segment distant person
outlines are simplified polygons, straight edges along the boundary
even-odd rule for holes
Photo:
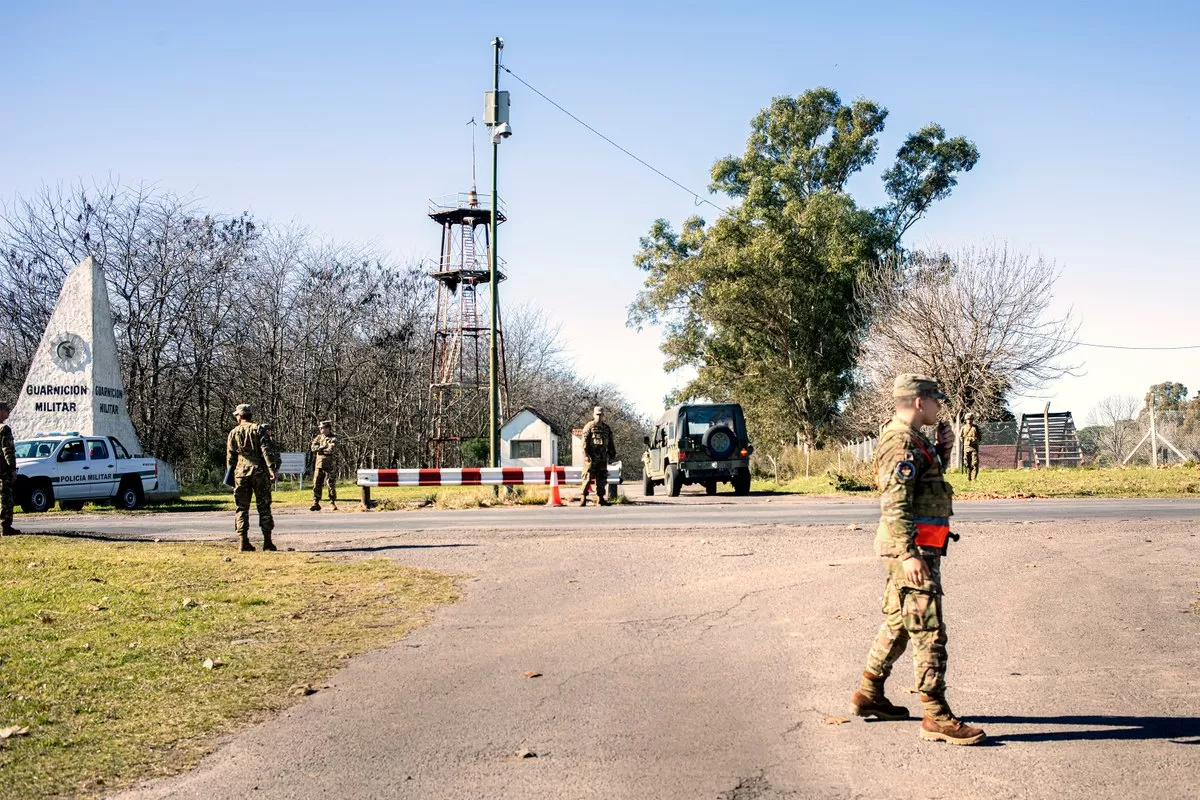
[[[600,405],[593,408],[593,419],[584,426],[581,435],[584,463],[582,479],[582,495],[579,506],[586,506],[590,486],[594,481],[598,504],[602,506],[607,506],[606,492],[608,480],[608,462],[616,458],[616,452],[612,430],[603,420],[604,411]]]
[[[251,552],[255,550],[249,539],[249,507],[252,494],[255,499],[259,523],[263,537],[263,551],[273,551],[277,549],[272,541],[273,522],[271,485],[275,478],[270,439],[261,426],[253,422],[253,408],[247,404],[237,405],[234,415],[238,423],[227,437],[227,479],[233,482],[235,505],[235,529],[240,539],[240,552]]]
[[[978,477],[979,469],[980,447],[982,440],[980,430],[974,423],[974,413],[966,413],[961,436],[965,468],[968,481],[972,481]]]
[[[14,436],[7,422],[11,410],[8,403],[0,401],[0,535],[15,535],[21,532],[13,527],[14,511],[14,491],[17,472]]]
[[[874,457],[874,473],[881,492],[881,517],[875,540],[875,553],[883,559],[887,570],[883,609],[886,618],[875,636],[858,689],[851,698],[851,712],[859,716],[887,719],[907,719],[908,709],[892,704],[884,694],[884,682],[911,639],[916,686],[924,711],[919,738],[973,746],[985,738],[983,729],[968,726],[955,717],[946,700],[947,636],[943,615],[940,561],[946,550],[952,506],[952,489],[944,478],[944,464],[952,449],[955,435],[947,422],[937,423],[944,397],[934,379],[904,373],[895,379],[893,390],[895,417],[882,431]],[[938,424],[935,444],[921,433],[922,426]]]
[[[314,466],[313,489],[314,500],[310,510],[319,512],[323,484],[328,484],[328,496],[332,510],[338,510],[336,504],[336,471],[339,454],[339,446],[336,438],[332,434],[332,420],[320,421],[318,435],[312,440],[311,450],[314,455]]]

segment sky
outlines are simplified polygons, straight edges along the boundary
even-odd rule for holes
[[[506,67],[632,152],[707,199],[712,162],[743,151],[752,116],[776,97],[827,85],[846,101],[866,97],[890,109],[877,162],[849,184],[860,205],[884,202],[880,179],[905,135],[932,121],[977,143],[981,162],[905,239],[908,246],[956,247],[997,242],[1054,261],[1061,270],[1053,305],[1076,316],[1080,342],[1137,347],[1200,345],[1200,279],[1194,237],[1200,206],[1200,160],[1196,146],[1198,10],[1184,3],[803,3],[498,3],[453,7],[435,3],[19,2],[0,0],[0,202],[9,204],[48,185],[109,180],[157,185],[227,214],[246,210],[276,223],[298,222],[331,239],[372,243],[402,260],[433,257],[439,230],[426,216],[428,199],[470,188],[472,117],[479,119],[492,77],[492,37],[503,36]],[[627,328],[627,309],[645,279],[631,260],[652,221],[718,213],[618,151],[502,72],[501,88],[511,91],[513,136],[499,147],[500,192],[509,212],[497,241],[508,268],[500,303],[539,306],[555,323],[578,373],[617,386],[647,415],[658,417],[664,396],[688,376],[663,372],[659,330]],[[1080,375],[1060,379],[1037,398],[1016,398],[1013,411],[1039,412],[1046,399],[1082,422],[1105,395],[1142,395],[1151,384],[1171,380],[1200,391],[1200,350],[1140,351],[1077,347],[1072,354]],[[480,190],[490,181],[490,145],[478,135]]]

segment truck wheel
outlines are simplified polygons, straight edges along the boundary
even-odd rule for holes
[[[33,482],[21,503],[23,510],[28,513],[41,513],[50,510],[54,503],[53,490],[49,483],[43,480]]]
[[[140,485],[140,481],[126,480],[121,484],[114,502],[117,507],[122,510],[131,511],[135,510],[143,504],[144,498]]]
[[[648,472],[644,468],[643,473],[642,485],[643,491],[643,496],[649,497],[654,495],[654,491],[655,481],[650,476]]]
[[[666,467],[665,487],[670,497],[678,497],[682,486],[681,476],[676,465],[672,464]]]
[[[717,483],[715,480],[705,481],[705,486],[706,494],[711,496],[717,494]]]
[[[735,475],[732,482],[735,494],[740,495],[748,495],[750,491],[751,476],[748,469],[744,468],[740,468]]]
[[[78,511],[82,509],[85,501],[79,500],[60,500],[59,505],[60,509],[66,511]]]

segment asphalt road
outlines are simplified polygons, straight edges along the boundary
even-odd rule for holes
[[[868,503],[789,502],[790,514],[829,524],[783,525],[761,498],[740,511],[675,507],[469,512],[474,529],[429,526],[439,513],[289,515],[280,521],[280,542],[298,549],[395,557],[405,563],[464,575],[464,600],[436,612],[431,623],[394,646],[353,660],[322,690],[276,718],[227,740],[193,772],[121,795],[127,798],[721,798],[1063,798],[1196,797],[1200,763],[1200,617],[1190,607],[1200,596],[1197,503],[1127,501],[1090,503],[963,503],[958,521],[963,538],[944,565],[950,638],[950,701],[961,716],[989,730],[989,745],[967,749],[917,740],[917,722],[842,720],[878,619],[882,572],[870,546]],[[918,710],[906,658],[888,684],[891,698]],[[180,530],[200,524],[162,515],[148,518]],[[609,513],[626,527],[595,527]],[[548,516],[565,522],[555,531],[539,527]],[[304,530],[317,517],[326,530]],[[350,522],[378,528],[363,535]]]

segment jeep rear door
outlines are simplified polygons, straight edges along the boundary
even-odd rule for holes
[[[87,468],[90,472],[91,482],[88,493],[88,497],[112,497],[116,491],[116,461],[106,440],[102,438],[88,438],[87,447],[89,463]]]

